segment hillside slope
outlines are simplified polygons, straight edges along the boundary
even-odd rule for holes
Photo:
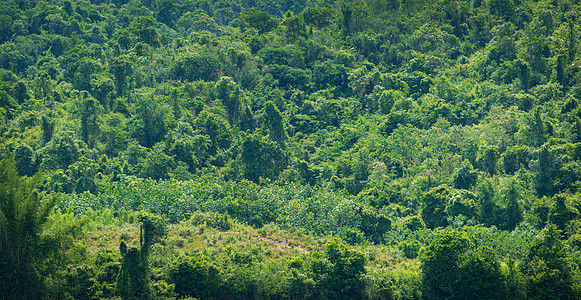
[[[107,230],[118,233],[124,228],[148,223],[148,213],[174,229],[192,220],[192,215],[223,216],[236,224],[236,232],[265,247],[245,253],[284,250],[287,243],[256,232],[270,227],[283,234],[303,234],[326,242],[297,248],[302,262],[287,258],[274,262],[287,272],[277,294],[266,294],[270,273],[256,282],[240,282],[259,275],[228,266],[241,257],[221,243],[201,258],[194,255],[200,249],[174,250],[171,260],[186,252],[193,266],[221,258],[219,287],[240,284],[242,298],[335,298],[362,296],[370,298],[460,298],[472,295],[489,298],[571,297],[579,296],[581,140],[580,4],[576,1],[434,1],[361,0],[349,1],[208,1],[204,0],[34,1],[4,0],[0,8],[0,154],[13,158],[15,171],[0,179],[8,190],[20,180],[36,187],[27,194],[6,196],[0,207],[0,231],[11,237],[19,221],[12,204],[37,224],[31,236],[46,234],[59,244],[45,244],[59,255],[40,257],[23,270],[40,278],[35,288],[42,295],[81,297],[86,292],[55,288],[62,282],[92,277],[93,298],[136,295],[121,287],[134,273],[165,286],[149,290],[149,280],[136,282],[151,296],[228,297],[223,294],[197,294],[192,286],[182,288],[170,269],[148,268],[147,255],[142,253],[143,269],[128,271],[118,265],[106,279],[97,277],[94,263],[83,267],[75,255],[97,257],[102,254],[88,238],[100,234],[98,214],[131,215]],[[13,204],[40,196],[53,211],[48,221],[33,206]],[[127,258],[116,245],[128,239],[115,235],[107,246],[113,263]],[[351,273],[337,269],[334,250],[357,266]],[[377,266],[372,251],[404,261]],[[17,288],[6,284],[6,295],[21,295]],[[226,237],[214,231],[203,243]],[[0,245],[5,250],[16,244],[7,237]],[[13,260],[6,255],[1,262],[17,270]],[[67,218],[70,226],[54,223],[51,218]],[[461,274],[450,277],[439,273],[442,269]],[[250,270],[260,272],[249,257]],[[348,280],[352,289],[338,288]],[[429,280],[433,276],[444,278],[440,283]],[[11,170],[9,158],[1,168]],[[477,273],[482,282],[469,281]]]

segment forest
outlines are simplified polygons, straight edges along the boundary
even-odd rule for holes
[[[581,299],[581,103],[581,2],[577,0],[0,0],[0,299]]]

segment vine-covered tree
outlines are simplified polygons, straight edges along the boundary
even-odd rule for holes
[[[117,281],[117,288],[122,299],[151,299],[153,296],[149,282],[149,256],[152,245],[165,235],[165,222],[162,217],[146,212],[141,212],[140,217],[140,235],[139,248],[133,247],[128,247],[123,240],[119,247],[122,258],[122,262]]]

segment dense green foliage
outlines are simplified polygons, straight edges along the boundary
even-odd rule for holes
[[[6,157],[0,164],[0,298],[170,298],[181,297],[218,298],[504,298],[581,298],[581,59],[578,34],[581,30],[581,5],[578,0],[534,1],[487,0],[463,1],[423,0],[419,1],[373,0],[332,1],[80,0],[33,1],[3,0],[0,9],[0,153]],[[298,253],[271,254],[285,243],[253,247],[240,242],[247,233],[266,243],[274,235],[292,235],[315,243]],[[198,232],[192,246],[172,244],[174,232]],[[90,237],[102,230],[127,231],[95,246]]]
[[[42,293],[42,281],[41,276],[49,275],[55,259],[59,260],[64,244],[80,229],[81,221],[68,222],[61,225],[58,231],[46,232],[42,229],[49,223],[49,216],[55,203],[56,197],[48,200],[43,199],[38,190],[40,176],[24,179],[19,177],[12,158],[0,160],[0,265],[2,272],[0,279],[0,293],[3,299],[25,298],[30,299],[38,298]]]

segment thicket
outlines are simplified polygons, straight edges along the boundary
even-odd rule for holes
[[[0,267],[0,295],[5,298],[64,297],[82,298],[145,297],[338,298],[364,296],[370,298],[578,298],[581,290],[580,256],[581,60],[579,55],[580,7],[578,0],[520,1],[367,0],[339,1],[74,0],[38,1],[3,0],[0,11],[0,153],[6,157],[0,165]],[[325,249],[286,260],[258,258],[265,249],[239,251],[209,244],[225,232],[272,229],[301,237],[324,238]],[[164,228],[213,228],[198,248],[211,247],[213,251],[176,250],[164,261],[143,253],[161,253],[167,238],[160,234]],[[159,243],[147,242],[129,233],[91,249],[86,248],[87,237],[102,230],[130,228],[154,221]],[[398,259],[374,258],[373,250]],[[135,278],[139,289],[125,288]],[[32,249],[46,249],[40,254],[31,254]]]

